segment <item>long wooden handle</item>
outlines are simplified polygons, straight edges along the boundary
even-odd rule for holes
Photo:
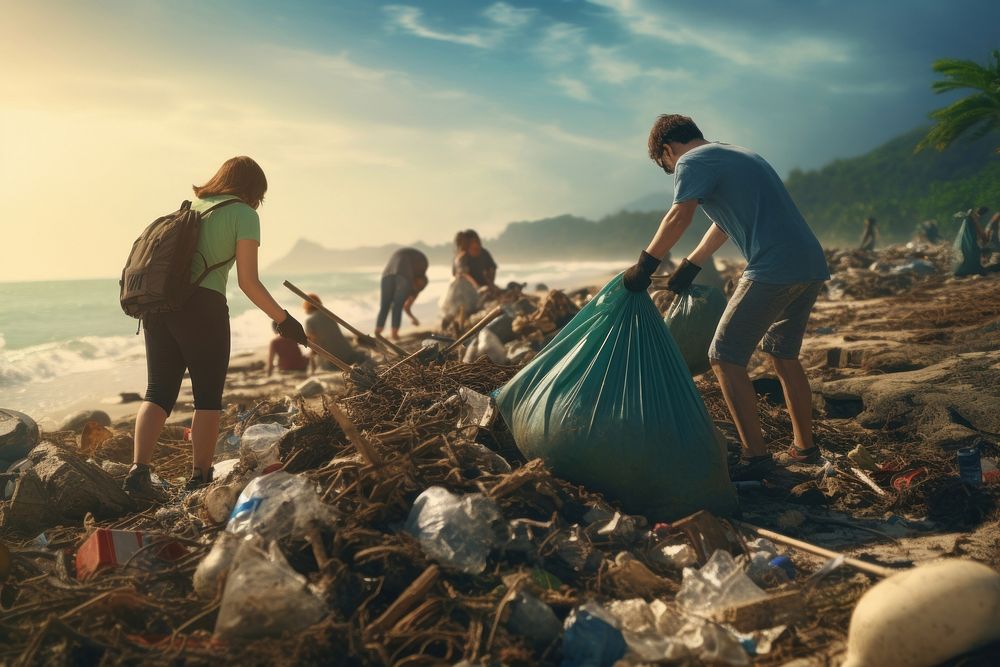
[[[342,371],[349,373],[353,370],[350,365],[315,343],[311,341],[308,342],[308,347],[331,363]]]
[[[377,332],[374,337],[385,346],[386,349],[394,353],[398,356],[406,356],[407,354],[406,350],[393,343]]]
[[[456,349],[466,341],[475,335],[503,313],[503,307],[497,306],[490,311],[478,322],[454,342],[447,347],[440,355],[446,356]]]
[[[758,535],[776,542],[791,546],[810,553],[828,558],[843,557],[845,563],[859,570],[881,577],[887,577],[901,570],[881,566],[843,555],[843,554],[762,528],[743,522],[736,522]]]
[[[371,340],[376,340],[369,335],[362,332],[342,318],[305,293],[292,283],[286,280],[283,285],[305,301],[313,306],[320,312],[347,329],[356,336]],[[381,342],[391,350],[399,354],[407,354],[404,350],[382,338]]]

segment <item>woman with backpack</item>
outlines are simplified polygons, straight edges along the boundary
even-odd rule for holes
[[[278,333],[304,346],[308,343],[301,324],[279,305],[260,281],[258,271],[258,251],[260,240],[260,223],[257,211],[267,189],[267,180],[260,166],[248,156],[229,158],[206,184],[192,187],[196,196],[189,208],[202,216],[190,272],[190,295],[178,309],[143,314],[147,368],[147,390],[137,416],[134,438],[134,462],[122,486],[133,497],[158,501],[163,495],[150,482],[150,464],[155,444],[176,401],[185,371],[190,372],[195,408],[191,426],[194,468],[185,488],[190,491],[212,482],[212,463],[219,430],[223,394],[230,354],[230,328],[226,289],[229,271],[235,262],[239,286],[249,299],[275,322]]]

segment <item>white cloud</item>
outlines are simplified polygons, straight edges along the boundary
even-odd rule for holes
[[[452,43],[484,49],[491,49],[500,44],[511,32],[524,26],[531,21],[535,13],[534,9],[517,8],[504,2],[496,2],[485,9],[482,14],[491,25],[479,29],[460,32],[447,31],[431,27],[425,22],[422,8],[405,5],[388,5],[383,8],[391,26],[415,36],[427,39]]]
[[[421,9],[415,7],[398,5],[390,5],[383,8],[391,23],[395,27],[411,34],[422,38],[453,43],[480,48],[489,48],[490,44],[485,35],[473,32],[463,33],[445,32],[428,27],[423,22],[423,13]]]
[[[750,35],[721,28],[699,28],[660,7],[654,10],[640,0],[588,0],[593,4],[599,5],[613,12],[620,22],[633,34],[654,39],[678,46],[697,48],[741,66],[764,66],[790,72],[810,63],[841,63],[849,60],[846,46],[820,37],[797,37],[790,39],[765,40],[759,33]]]
[[[556,125],[546,124],[539,127],[546,136],[555,141],[592,151],[627,159],[634,159],[634,154],[618,143],[602,140],[594,137],[570,132]]]
[[[679,68],[671,69],[657,67],[647,68],[632,60],[620,56],[618,49],[594,45],[587,49],[590,71],[597,79],[606,83],[618,85],[626,84],[636,79],[645,77],[661,81],[684,79],[690,76],[687,71]]]
[[[585,50],[585,30],[578,26],[562,22],[558,22],[548,26],[544,31],[542,38],[534,49],[538,57],[545,63],[551,66],[561,66],[578,59]]]
[[[550,81],[567,96],[580,101],[590,102],[594,99],[587,85],[581,81],[564,75],[560,75]]]
[[[517,8],[504,2],[497,2],[485,9],[483,15],[490,20],[499,25],[511,28],[518,28],[523,26],[530,22],[534,16],[536,10],[529,8]]]
[[[618,56],[616,49],[598,46],[590,46],[588,50],[591,70],[597,78],[608,83],[619,84],[624,84],[636,78],[642,74],[642,68],[636,63]]]
[[[315,69],[341,77],[363,82],[380,82],[400,73],[390,70],[373,68],[353,62],[346,51],[334,54],[329,54],[311,50],[290,49],[273,45],[272,49],[276,61],[300,69]]]

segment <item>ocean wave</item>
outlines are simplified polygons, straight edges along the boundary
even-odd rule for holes
[[[45,382],[72,373],[107,369],[118,363],[136,359],[144,353],[142,339],[132,336],[121,336],[107,337],[87,336],[66,341],[48,343],[12,350],[0,348],[0,387],[9,387],[29,382]]]

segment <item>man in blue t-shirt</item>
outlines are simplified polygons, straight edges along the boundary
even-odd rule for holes
[[[798,357],[807,320],[824,281],[830,277],[823,249],[804,220],[776,172],[760,155],[741,147],[707,141],[689,116],[661,115],[649,135],[649,155],[666,173],[674,175],[674,202],[646,250],[622,278],[627,289],[634,291],[646,290],[659,263],[691,223],[695,211],[700,204],[712,223],[696,249],[685,258],[668,283],[669,290],[679,294],[689,287],[702,266],[727,239],[732,239],[748,263],[717,329],[708,354],[744,446],[743,459],[730,473],[734,481],[764,478],[776,465],[764,442],[757,412],[756,396],[745,367],[758,344],[771,356],[785,395],[793,425],[794,443],[787,456],[791,461],[817,463],[821,457],[812,439],[812,392]]]

